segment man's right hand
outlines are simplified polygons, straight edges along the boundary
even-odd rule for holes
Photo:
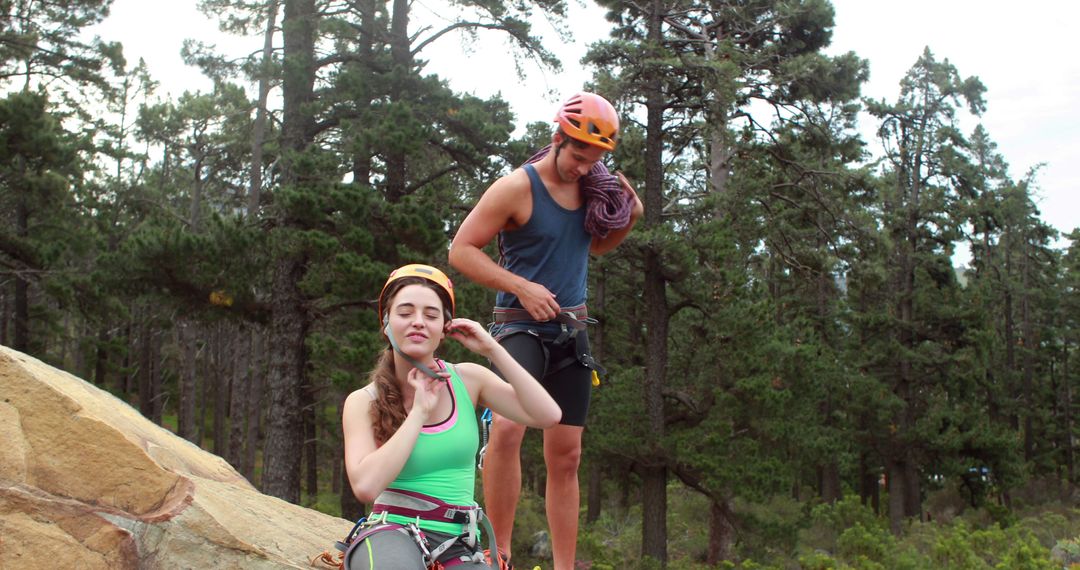
[[[522,306],[536,321],[543,322],[553,319],[557,316],[560,310],[560,306],[556,299],[555,294],[551,293],[546,287],[537,283],[527,281],[514,292]]]

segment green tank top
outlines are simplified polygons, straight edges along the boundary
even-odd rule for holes
[[[476,505],[474,498],[476,470],[475,461],[479,443],[479,433],[475,410],[466,388],[455,367],[450,364],[449,369],[453,406],[449,417],[439,423],[424,426],[412,452],[398,476],[388,487],[426,494],[453,505]],[[437,521],[420,520],[420,529],[458,535],[464,531],[464,525]],[[403,516],[388,515],[386,520],[402,524],[417,521]]]

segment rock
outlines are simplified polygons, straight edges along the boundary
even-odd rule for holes
[[[126,403],[84,381],[7,347],[0,346],[0,477],[0,568],[64,567],[94,569],[233,569],[310,568],[309,561],[348,533],[353,523],[261,494],[228,463],[146,419]]]
[[[530,554],[533,558],[544,560],[550,560],[552,557],[552,547],[547,531],[538,531],[532,535],[532,545],[529,550]]]

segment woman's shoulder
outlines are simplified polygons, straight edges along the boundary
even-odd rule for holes
[[[481,370],[487,370],[484,366],[475,363],[469,362],[451,363],[447,362],[447,367],[454,371],[464,380],[468,376],[473,376]]]
[[[455,371],[457,375],[465,385],[471,391],[482,383],[493,377],[497,378],[490,369],[480,364],[469,362],[461,362],[453,364],[448,363],[448,366]]]
[[[345,403],[346,406],[365,406],[374,401],[377,397],[377,388],[374,383],[370,383],[365,386],[354,391],[347,396]]]

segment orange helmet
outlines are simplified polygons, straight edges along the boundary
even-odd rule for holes
[[[391,272],[379,296],[378,302],[379,318],[383,318],[384,298],[387,289],[392,282],[405,277],[418,277],[433,282],[446,292],[450,302],[449,312],[452,319],[455,313],[455,300],[452,281],[440,270],[432,266],[421,264],[411,264],[400,267]]]
[[[565,134],[579,141],[611,151],[615,150],[619,127],[619,119],[613,106],[605,98],[590,92],[580,92],[569,98],[560,108],[555,118]]]

